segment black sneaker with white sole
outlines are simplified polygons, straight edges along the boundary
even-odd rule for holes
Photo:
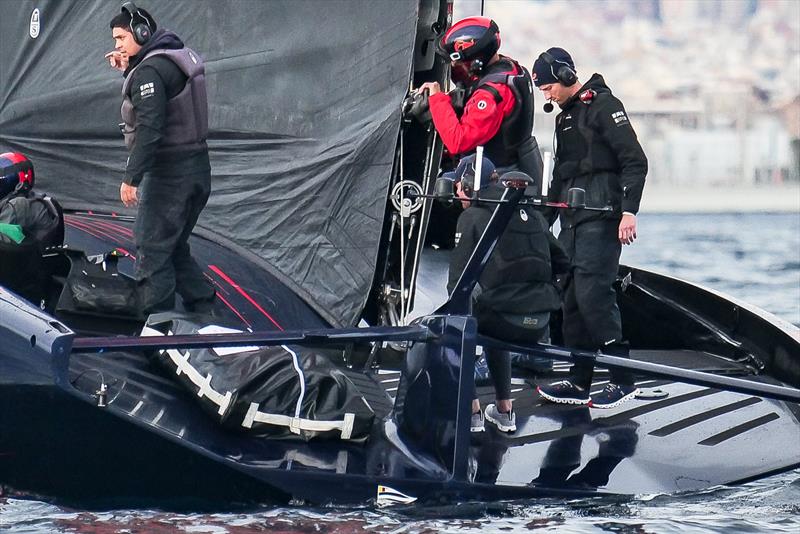
[[[544,386],[538,386],[537,389],[541,397],[553,403],[581,405],[586,405],[590,402],[590,398],[588,390],[582,388],[567,380],[564,380]]]
[[[637,395],[639,391],[637,387],[633,385],[619,385],[610,383],[605,386],[603,390],[596,394],[592,395],[589,404],[590,407],[594,408],[607,409],[616,407],[625,402],[632,399]]]

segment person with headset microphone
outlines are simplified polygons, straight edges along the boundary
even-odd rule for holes
[[[115,50],[105,55],[111,67],[123,72],[121,127],[129,153],[123,182],[120,187],[120,198],[126,207],[138,207],[134,235],[137,252],[136,271],[139,293],[139,304],[144,314],[174,308],[175,291],[179,293],[187,311],[208,312],[214,308],[215,290],[191,255],[188,240],[209,196],[211,171],[207,144],[208,116],[204,64],[199,55],[187,47],[175,33],[158,27],[151,14],[127,1],[110,23]]]
[[[616,356],[629,357],[628,344],[623,340],[620,314],[613,285],[617,275],[622,244],[630,245],[636,238],[636,218],[647,174],[647,159],[621,101],[614,96],[601,75],[595,73],[584,85],[579,82],[572,57],[562,48],[550,48],[537,58],[533,66],[533,81],[548,101],[544,111],[552,111],[554,101],[561,109],[555,120],[555,159],[550,199],[564,202],[569,189],[575,187],[586,190],[586,205],[613,207],[611,211],[560,210],[560,240],[573,262],[572,276],[564,297],[562,330],[565,345],[579,349],[597,351]],[[570,379],[539,387],[540,396],[552,402],[586,405],[597,408],[611,408],[634,397],[637,391],[630,373],[612,370],[610,383],[600,392],[590,396],[593,368],[591,364],[578,363],[573,366]],[[550,212],[550,224],[557,214]]]
[[[550,313],[560,308],[561,300],[555,279],[569,270],[569,260],[564,250],[552,234],[542,214],[530,205],[521,205],[510,220],[479,279],[479,290],[474,293],[473,310],[480,333],[514,343],[537,343],[549,335]],[[464,210],[458,218],[455,249],[451,252],[447,290],[452,292],[491,218],[497,205],[492,202],[502,199],[504,189],[492,162],[484,156],[480,168],[481,199],[473,198],[477,156],[473,154],[462,158],[454,173],[447,173],[456,184],[456,195]],[[496,395],[496,402],[485,407],[485,418],[496,425],[501,432],[512,432],[517,429],[510,393],[511,379],[511,352],[486,348],[486,358]],[[484,431],[484,418],[477,395],[473,395],[471,432]]]
[[[437,52],[451,60],[451,77],[456,84],[465,86],[464,102],[454,105],[449,94],[443,93],[438,82],[425,82],[417,91],[421,94],[428,93],[429,109],[435,127],[448,151],[454,156],[471,153],[479,146],[484,146],[484,153],[501,171],[520,170],[533,178],[537,185],[541,185],[542,159],[533,134],[533,86],[529,72],[512,58],[498,54],[501,41],[498,25],[490,18],[475,16],[456,21],[437,41]]]

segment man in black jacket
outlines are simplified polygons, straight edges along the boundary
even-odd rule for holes
[[[636,239],[636,218],[647,172],[647,160],[622,104],[612,93],[599,74],[594,74],[583,86],[578,80],[572,58],[562,48],[552,48],[538,56],[533,68],[534,82],[548,100],[557,103],[562,110],[556,118],[556,158],[550,197],[565,202],[568,189],[576,187],[586,190],[586,205],[611,206],[613,211],[562,210],[560,215],[561,231],[559,238],[573,261],[573,277],[565,295],[563,325],[564,343],[571,347],[627,357],[629,348],[622,338],[621,319],[613,285],[617,275],[622,244],[630,244]],[[584,364],[575,364],[572,379],[538,388],[541,396],[553,402],[589,405],[598,408],[610,408],[634,397],[637,392],[631,374],[612,370],[611,381],[601,393],[589,396],[594,367]],[[556,217],[551,213],[551,224]]]
[[[569,271],[569,261],[561,246],[551,233],[543,216],[530,206],[521,205],[506,227],[479,280],[479,291],[474,300],[474,313],[481,333],[511,342],[536,343],[548,334],[550,312],[559,309],[561,303],[559,294],[554,283],[555,276]],[[476,174],[474,154],[462,159],[456,171],[457,193],[465,210],[460,216],[457,223],[456,246],[452,253],[449,268],[448,291],[452,292],[494,211],[496,204],[470,200]],[[496,394],[496,403],[486,406],[485,417],[502,431],[513,432],[516,427],[510,394],[511,372],[511,357],[508,352],[489,349],[486,357]],[[480,199],[497,200],[502,197],[503,187],[497,183],[498,177],[493,164],[488,158],[482,158]],[[473,403],[472,432],[482,431],[484,427],[479,401],[475,395]]]
[[[213,308],[215,291],[190,253],[188,240],[210,193],[210,167],[207,144],[208,114],[203,62],[199,55],[190,49],[171,31],[159,29],[149,13],[127,1],[110,24],[116,49],[106,55],[111,67],[124,72],[122,115],[122,128],[129,154],[124,180],[120,187],[120,197],[125,206],[138,208],[134,232],[137,249],[136,275],[139,285],[140,305],[144,313],[173,309],[175,291],[180,294],[186,310],[204,312]]]

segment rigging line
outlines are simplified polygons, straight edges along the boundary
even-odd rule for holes
[[[97,231],[112,238],[120,243],[128,243],[131,248],[135,248],[136,244],[133,236],[129,236],[123,232],[120,232],[119,229],[113,226],[107,226],[99,221],[94,221],[90,222],[86,218],[79,221],[73,219],[73,222],[80,224],[84,224],[93,228]]]
[[[305,377],[297,355],[298,354],[285,345],[280,346],[291,355],[294,368],[299,378],[300,392],[295,407],[295,418],[300,418],[302,406],[306,391]]]
[[[114,230],[122,234],[132,238],[134,233],[131,229],[117,223],[104,220],[91,215],[71,214],[67,216],[71,219],[78,219],[87,223],[93,223],[99,226]]]
[[[399,221],[400,227],[400,308],[401,312],[400,317],[400,325],[405,326],[405,242],[405,219],[403,210],[405,197],[402,185],[404,181],[404,135],[401,129],[400,138],[400,162],[399,183],[401,186],[398,192],[400,196],[400,217]]]
[[[131,242],[133,242],[135,237],[132,230],[116,224],[110,222],[98,220],[93,220],[94,224],[101,228],[107,229],[115,232],[122,236],[124,236]],[[81,219],[87,221],[90,219]]]
[[[64,222],[66,226],[81,230],[85,233],[94,237],[106,243],[110,240],[115,249],[130,257],[134,261],[136,261],[136,256],[132,254],[125,248],[118,244],[114,247],[114,243],[120,241],[120,236],[116,236],[109,233],[102,228],[97,227],[87,223],[77,221],[72,218],[68,219],[65,218]]]
[[[252,329],[252,326],[238,310],[224,297],[221,293],[217,292],[216,295],[231,311],[233,311],[236,316],[246,325],[248,329]]]
[[[260,312],[272,322],[279,330],[284,331],[284,328],[266,311],[242,288],[221,270],[215,265],[208,265],[209,269],[219,276],[229,284],[249,302]]]
[[[108,235],[93,227],[79,223],[75,221],[69,221],[65,220],[65,225],[79,230],[86,234],[96,238],[104,242],[111,240],[112,242],[116,242],[117,240],[114,236]]]
[[[230,296],[230,292],[225,289],[220,283],[204,271],[203,275],[212,285],[216,287],[215,294],[233,313],[237,315],[242,322],[246,325],[248,330],[252,332],[252,325],[239,311],[236,307],[231,304],[223,295],[224,294]]]
[[[425,238],[423,234],[423,228],[427,229],[427,222],[429,222],[430,214],[426,215],[428,201],[428,197],[423,197],[423,201],[421,210],[422,218],[418,228],[419,235],[416,245],[415,257],[413,263],[413,269],[410,284],[413,289],[416,284],[420,260]],[[433,127],[433,138],[428,147],[425,164],[425,175],[423,179],[423,192],[427,192],[429,187],[432,171],[433,173],[433,148],[436,142],[438,133]],[[411,295],[409,295],[408,309],[406,315],[410,314]]]
[[[224,294],[230,296],[230,293],[226,290],[213,278],[206,272],[203,272],[203,276],[216,287],[215,294],[226,306],[238,316],[243,323],[247,325],[248,330],[252,331],[252,326],[238,310],[238,309],[231,304],[223,295]]]

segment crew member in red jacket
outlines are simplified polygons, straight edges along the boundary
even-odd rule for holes
[[[494,162],[500,173],[510,170],[522,170],[539,182],[541,178],[541,157],[533,135],[533,86],[529,72],[512,58],[498,54],[501,41],[498,27],[494,21],[485,17],[469,17],[455,23],[437,42],[437,51],[451,59],[451,77],[455,83],[465,87],[465,103],[462,107],[453,103],[450,95],[443,92],[438,82],[427,82],[420,87],[420,91],[428,91],[430,111],[434,125],[448,151],[455,156],[471,153],[479,146],[484,146],[484,155]]]

